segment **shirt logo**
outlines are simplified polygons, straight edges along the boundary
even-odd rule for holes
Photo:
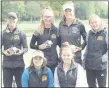
[[[97,40],[103,40],[103,36],[99,36],[98,35]]]
[[[45,75],[42,76],[42,81],[43,81],[47,80],[47,76]]]
[[[14,40],[19,40],[20,38],[20,36],[18,35],[14,35]]]
[[[52,34],[51,37],[52,38],[56,38],[56,34]]]
[[[79,33],[79,31],[77,27],[72,27],[72,33],[80,34]]]

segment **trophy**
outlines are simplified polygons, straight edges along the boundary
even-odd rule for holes
[[[15,47],[12,47],[10,48],[6,51],[10,54],[14,54],[19,52],[19,49]]]
[[[51,47],[52,43],[53,44],[51,40],[48,40],[44,43],[47,44],[48,47]]]

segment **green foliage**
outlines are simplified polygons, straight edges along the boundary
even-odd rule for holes
[[[11,1],[5,0],[7,1],[2,1],[2,20],[4,21],[8,12],[11,11],[13,11],[17,13],[21,21],[30,21],[32,22],[36,20],[39,20],[42,9],[49,6],[52,8],[55,14],[56,18],[60,18],[61,16],[62,10],[62,6],[64,3],[68,3],[72,4],[70,3],[74,4],[75,8],[75,13],[77,18],[81,19],[85,19],[84,20],[89,18],[91,14],[97,14],[102,17],[105,18],[109,17],[108,16],[108,6],[102,3],[104,2],[100,1],[80,1],[64,0],[47,0],[41,1],[43,0],[39,1],[41,0],[35,1],[36,0],[31,1],[27,0],[21,1],[16,0],[18,1]]]
[[[35,1],[28,1],[26,4],[26,14],[28,18],[29,16],[32,22],[33,20],[33,18],[39,17],[40,13],[41,13],[40,4]]]
[[[80,3],[76,2],[75,5],[75,9],[77,18],[83,19],[87,19],[91,16],[89,15],[95,14],[94,3],[95,2],[90,1],[84,2],[86,1],[82,2],[78,2]]]
[[[18,15],[20,19],[19,20],[21,19],[22,20],[25,15],[26,17],[25,12],[26,12],[25,9],[25,3],[23,2],[18,2],[17,4],[18,8],[17,6],[18,12],[19,14]]]
[[[2,20],[5,20],[3,18],[6,18],[7,13],[11,11],[17,12],[16,8],[17,10],[17,6],[15,1],[14,3],[12,2],[6,1],[2,1],[2,16]]]
[[[106,4],[102,4],[99,2],[97,3],[96,1],[95,6],[95,10],[96,14],[104,18],[108,18],[108,6],[104,5]]]

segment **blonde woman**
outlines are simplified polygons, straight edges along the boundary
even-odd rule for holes
[[[60,50],[60,54],[61,60],[60,64],[56,67],[54,75],[54,87],[82,87],[86,86],[84,85],[85,81],[84,83],[85,79],[84,81],[84,75],[83,68],[80,66],[82,65],[80,65],[74,61],[74,57],[75,55],[74,53],[75,49],[74,51],[71,47],[71,45],[67,44],[63,44]]]
[[[108,34],[103,25],[102,20],[99,16],[95,15],[93,15],[89,20],[89,24],[91,28],[91,30],[89,32],[87,39],[87,43],[86,52],[84,56],[85,65],[87,80],[87,84],[88,82],[89,87],[97,87],[96,82],[97,79],[98,86],[101,87],[105,87],[106,85],[106,79],[107,71],[108,55]]]
[[[58,43],[58,29],[55,27],[54,22],[54,14],[51,8],[45,8],[42,12],[40,23],[38,28],[33,34],[31,39],[30,46],[32,49],[36,49],[41,50],[43,51],[45,56],[47,59],[47,66],[50,67],[50,68],[54,74],[54,70],[58,63],[58,57],[56,49],[56,47]],[[37,45],[35,44],[37,41]]]
[[[22,75],[22,87],[53,87],[53,75],[51,70],[47,67],[46,66],[46,58],[44,56],[43,52],[39,50],[35,51],[32,55],[32,58],[30,66],[27,68],[25,70]]]
[[[74,6],[71,4],[64,4],[63,7],[63,12],[62,16],[63,14],[62,20],[59,25],[59,31],[61,42],[61,44],[67,42],[71,44],[76,46],[76,56],[75,61],[80,64],[82,65],[81,52],[81,50],[83,50],[86,44],[86,33],[84,25],[76,19],[75,14]],[[83,44],[81,44],[81,35],[83,38]]]

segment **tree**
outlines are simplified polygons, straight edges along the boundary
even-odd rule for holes
[[[89,1],[87,3],[86,15],[86,19],[90,19],[88,18],[93,14],[95,14],[95,10],[94,3],[95,2]]]
[[[90,1],[84,2],[86,1],[82,2],[76,2],[75,5],[75,9],[77,18],[84,19],[85,20],[89,18],[90,16],[91,15],[95,13],[94,2]]]
[[[2,12],[2,20],[4,21],[8,12],[13,11],[17,13],[17,3],[16,2],[8,1],[2,1],[2,9],[3,7]]]
[[[25,10],[26,8],[26,14],[27,18],[30,18],[31,20],[32,23],[34,21],[32,20],[40,16],[41,11],[40,4],[38,2],[34,1],[28,1],[26,4]]]
[[[18,2],[17,4],[17,8],[19,15],[18,13],[19,19],[20,21],[21,19],[21,22],[26,15],[25,12],[26,14],[25,5],[23,1],[22,2]]]
[[[57,18],[59,16],[60,18],[62,10],[62,6],[65,2],[69,2],[66,0],[54,0],[56,1],[52,0],[48,0],[48,2],[51,4],[49,4],[53,10]],[[71,3],[72,3],[72,2],[71,1]]]
[[[91,14],[95,14],[95,13],[100,16],[103,17],[108,18],[108,9],[107,5],[103,4],[104,3],[100,1],[94,2],[96,1],[78,1],[68,0],[70,1],[66,0],[53,0],[37,1],[30,1],[26,0],[22,1],[11,1],[5,0],[7,1],[2,1],[2,18],[3,22],[5,19],[4,19],[6,16],[8,12],[13,11],[17,13],[19,17],[19,21],[21,18],[21,22],[23,20],[29,20],[33,21],[34,20],[39,19],[41,13],[44,8],[49,6],[53,9],[53,13],[54,12],[56,17],[59,18],[63,15],[61,15],[62,9],[62,5],[65,3],[74,3],[76,17],[80,19],[84,19],[84,20],[89,18]]]
[[[108,18],[108,6],[102,2],[98,2],[98,4],[96,1],[94,7],[95,5],[95,13],[101,17],[106,18]]]

